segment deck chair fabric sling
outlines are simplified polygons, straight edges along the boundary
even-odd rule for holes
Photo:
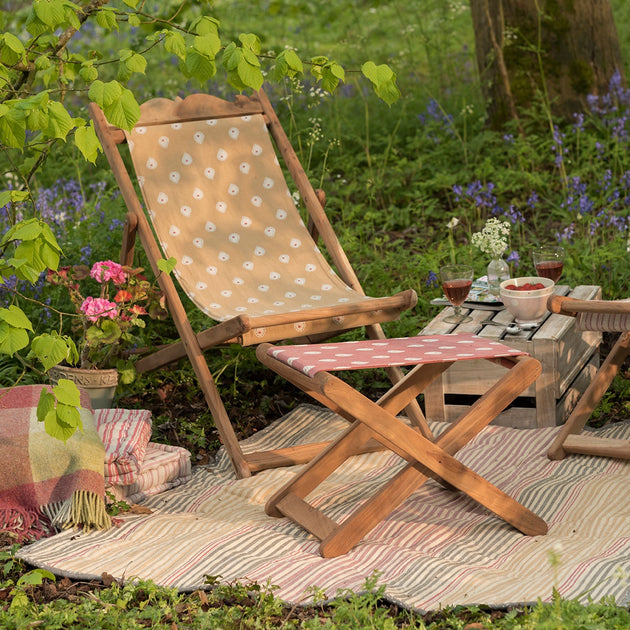
[[[589,301],[560,296],[551,296],[548,302],[548,311],[576,317],[576,327],[580,330],[620,333],[617,340],[548,450],[548,457],[553,460],[563,459],[566,455],[572,453],[630,459],[630,443],[626,440],[607,438],[596,438],[582,431],[593,411],[609,387],[625,360],[630,354],[630,300],[619,300],[615,301],[597,300]]]
[[[138,235],[165,296],[181,340],[143,358],[136,364],[139,372],[157,369],[188,354],[218,430],[239,478],[263,469],[308,461],[322,445],[304,445],[287,450],[248,454],[243,453],[202,352],[227,343],[246,345],[295,339],[308,342],[326,338],[363,325],[369,338],[384,338],[380,323],[398,318],[401,312],[414,306],[418,297],[412,289],[384,298],[366,297],[323,209],[323,196],[313,190],[265,94],[261,90],[250,97],[239,96],[232,102],[204,94],[193,94],[184,99],[152,99],[141,106],[141,119],[131,132],[124,132],[108,123],[98,105],[90,104],[91,117],[129,211],[120,255],[124,264],[132,264],[135,239]],[[217,324],[195,335],[171,277],[158,273],[157,260],[172,257],[178,261],[173,274],[194,304]],[[278,150],[308,213],[308,225],[301,218],[277,155]],[[126,140],[146,214],[119,149]],[[408,411],[416,419],[422,416],[416,402]],[[317,244],[319,238],[332,262],[332,267]],[[401,378],[400,370],[390,370],[390,379]]]
[[[541,374],[541,364],[535,358],[501,344],[468,334],[455,334],[392,339],[290,346],[259,345],[256,352],[259,360],[298,387],[352,423],[342,435],[304,467],[268,500],[265,510],[270,516],[290,518],[320,540],[320,554],[325,557],[335,557],[346,553],[430,477],[450,488],[463,492],[527,535],[544,535],[547,531],[546,523],[532,512],[457,460],[454,455],[483,429]],[[440,435],[435,438],[427,422],[412,428],[397,415],[403,408],[456,361],[485,359],[507,368],[505,375]],[[405,461],[372,497],[360,497],[354,511],[339,523],[332,519],[336,506],[319,502],[316,491],[348,458],[361,452],[375,442],[390,450]],[[342,370],[381,368],[393,365],[415,366],[375,403],[331,372]],[[350,500],[344,495],[338,499],[344,502]]]

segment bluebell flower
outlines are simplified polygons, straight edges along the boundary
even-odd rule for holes
[[[439,287],[440,285],[438,276],[435,272],[431,270],[425,283],[427,287]]]

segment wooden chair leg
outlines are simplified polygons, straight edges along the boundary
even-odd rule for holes
[[[623,363],[630,353],[630,333],[623,333],[612,348],[602,365],[554,440],[547,453],[548,458],[552,460],[561,460],[570,452],[609,456],[625,457],[619,453],[624,451],[619,449],[620,443],[614,445],[614,451],[605,452],[600,449],[604,445],[599,441],[598,452],[589,450],[589,436],[578,436],[587,422],[595,408],[615,377]],[[615,451],[617,455],[610,454]]]

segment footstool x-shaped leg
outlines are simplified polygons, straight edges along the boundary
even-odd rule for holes
[[[541,371],[540,364],[536,359],[496,342],[490,342],[471,335],[439,336],[296,346],[260,345],[256,353],[260,361],[325,405],[351,421],[349,428],[268,501],[265,512],[273,516],[287,516],[321,540],[320,553],[325,557],[334,557],[345,553],[408,497],[430,477],[463,492],[527,535],[544,535],[548,531],[545,522],[525,507],[457,460],[453,456],[488,424],[537,378]],[[454,361],[483,358],[504,365],[509,371],[440,436],[435,440],[426,421],[416,428],[409,426],[397,415]],[[337,523],[306,501],[305,497],[317,487],[348,458],[362,451],[375,440],[407,461],[406,465],[376,493],[341,523]],[[377,402],[371,401],[329,371],[389,366],[394,365],[416,365]]]

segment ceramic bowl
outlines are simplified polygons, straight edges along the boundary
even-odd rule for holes
[[[542,318],[547,311],[546,305],[549,297],[552,293],[555,285],[554,281],[548,278],[531,276],[514,278],[501,282],[500,287],[500,297],[507,310],[513,315],[517,323],[531,323],[536,322]],[[544,288],[526,290],[508,289],[505,287],[513,285],[521,287],[527,284],[536,284],[538,283],[542,284]]]

